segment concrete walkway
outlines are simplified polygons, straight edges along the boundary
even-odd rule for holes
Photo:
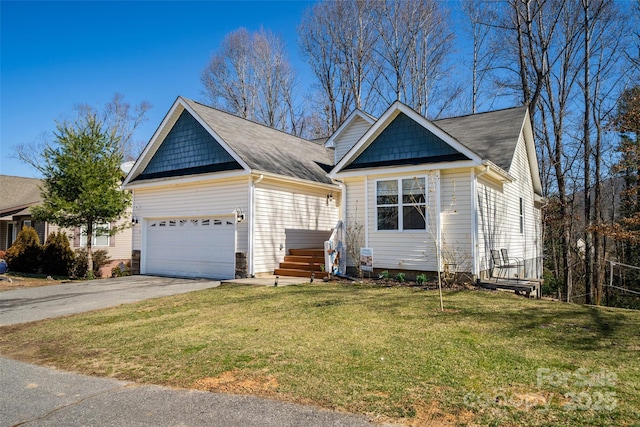
[[[238,284],[262,286],[275,286],[277,280],[277,286],[282,286],[295,285],[305,283],[309,283],[311,279],[307,278],[269,275],[268,276],[264,276],[252,278],[236,279],[230,279],[221,281],[224,284]],[[319,283],[323,281],[320,279],[316,279],[314,283]]]

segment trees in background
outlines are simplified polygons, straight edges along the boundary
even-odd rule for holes
[[[298,134],[302,132],[299,115],[297,112],[293,93],[296,79],[293,69],[289,63],[283,42],[272,32],[262,29],[252,33],[243,27],[225,36],[218,51],[213,55],[202,73],[201,78],[207,96],[212,105],[233,114],[265,125],[276,129]]]
[[[618,137],[607,124],[614,121],[620,133],[620,112],[628,94],[624,89],[640,75],[640,0],[629,3],[606,0],[519,0],[462,2],[461,9],[468,22],[452,22],[449,4],[430,0],[418,2],[397,0],[347,0],[339,2],[319,1],[307,10],[298,29],[300,48],[315,77],[304,119],[306,136],[325,136],[334,132],[355,107],[372,114],[380,114],[393,101],[400,100],[426,116],[434,118],[443,112],[465,107],[467,113],[476,113],[482,105],[527,104],[535,130],[544,192],[549,201],[545,214],[544,234],[547,251],[546,269],[564,299],[600,303],[607,259],[623,257],[614,230],[627,213],[620,211],[613,195],[616,181],[611,179],[614,170],[626,170],[626,193],[631,184],[628,167],[614,166],[618,159],[623,163],[632,159],[637,144],[624,140],[616,152]],[[236,114],[242,115],[247,103],[256,103],[244,85],[230,85],[227,91],[229,102],[238,104]],[[454,35],[463,35],[459,28],[468,28],[466,51],[466,64],[451,65]],[[251,78],[241,60],[228,74],[218,73],[223,78],[233,77],[217,86],[224,89],[240,75]]]
[[[138,104],[133,106],[124,99],[124,95],[116,92],[102,110],[87,103],[79,104],[75,108],[77,114],[87,116],[93,115],[102,123],[114,139],[118,138],[119,150],[123,156],[123,161],[129,161],[136,160],[141,153],[147,141],[134,140],[134,135],[139,126],[147,120],[146,114],[152,107],[148,101],[142,101]]]
[[[76,116],[94,116],[102,122],[112,137],[118,139],[119,150],[122,154],[124,161],[135,160],[143,150],[147,141],[135,140],[135,132],[147,119],[146,114],[152,107],[148,101],[142,101],[138,104],[133,106],[125,100],[125,95],[115,92],[110,101],[101,108],[85,103],[75,105],[73,110]],[[14,157],[38,170],[44,167],[42,153],[46,146],[55,144],[48,135],[44,135],[41,142],[22,143],[14,147]]]
[[[616,112],[612,120],[611,127],[620,133],[620,143],[617,149],[620,156],[613,169],[614,173],[623,180],[623,188],[621,192],[620,209],[619,216],[610,224],[604,224],[603,233],[615,240],[620,246],[621,262],[640,266],[640,113],[640,85],[636,85],[624,91],[619,100]]]
[[[298,28],[300,49],[311,68],[316,81],[311,89],[311,99],[309,103],[317,118],[313,134],[328,135],[335,131],[354,108],[374,112],[378,94],[373,89],[379,76],[373,66],[374,47],[377,39],[373,12],[376,3],[371,0],[358,1],[318,2],[307,10]]]
[[[561,288],[563,297],[568,300],[599,301],[604,274],[605,258],[616,255],[607,249],[605,236],[600,235],[594,225],[603,221],[606,201],[602,193],[606,172],[610,169],[615,139],[605,128],[624,85],[632,78],[625,53],[630,45],[630,26],[621,10],[625,5],[607,0],[510,0],[495,9],[498,20],[485,23],[491,29],[496,49],[494,85],[505,88],[528,105],[537,135],[539,157],[545,194],[551,202],[547,207],[550,211],[545,217],[554,220],[545,222],[545,238],[556,239],[545,246],[554,252],[547,254],[547,268]]]
[[[325,135],[334,132],[353,109],[358,108],[374,114],[380,113],[396,100],[400,100],[424,115],[437,115],[448,106],[458,88],[447,80],[447,60],[453,49],[453,33],[448,11],[441,2],[430,0],[422,1],[380,0],[355,0],[335,2],[328,1],[316,3],[307,11],[299,27],[300,47],[316,78],[314,105],[316,113],[322,115]],[[446,97],[439,98],[437,103],[432,101],[432,96],[436,91],[449,92]]]

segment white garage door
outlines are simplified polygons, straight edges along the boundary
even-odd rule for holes
[[[220,279],[227,279],[235,277],[235,224],[233,216],[213,216],[196,218],[175,218],[147,219],[146,224],[146,274],[192,277],[204,277]]]

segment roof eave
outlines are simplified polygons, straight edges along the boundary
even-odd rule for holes
[[[344,121],[332,135],[325,141],[324,146],[327,148],[335,148],[335,139],[344,132],[344,131],[349,125],[356,117],[360,117],[371,125],[372,125],[377,121],[374,117],[356,108]]]

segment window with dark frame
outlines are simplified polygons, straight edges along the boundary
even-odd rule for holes
[[[410,230],[426,230],[426,178],[422,177],[418,178],[410,178],[386,180],[379,180],[376,183],[377,230],[393,230],[397,231]]]
[[[524,209],[523,198],[519,198],[519,209],[520,233],[523,234],[524,232]]]

